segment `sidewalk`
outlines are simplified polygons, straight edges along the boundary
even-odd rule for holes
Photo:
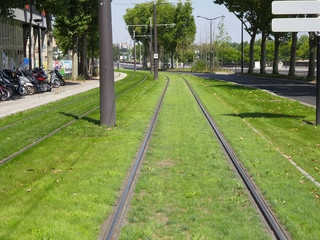
[[[38,94],[23,96],[16,95],[6,101],[0,101],[0,118],[1,118],[23,111],[53,102],[70,96],[90,90],[99,87],[99,79],[94,79],[90,80],[78,82],[74,81],[67,81],[65,86],[62,86],[58,88],[53,88],[51,92],[38,93]],[[123,73],[115,73],[115,81],[118,81],[126,77],[127,75]]]

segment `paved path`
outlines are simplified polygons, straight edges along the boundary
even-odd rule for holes
[[[62,86],[58,88],[53,88],[51,92],[47,92],[24,96],[20,96],[16,95],[12,98],[6,101],[0,101],[0,118],[22,111],[41,106],[70,96],[90,90],[99,87],[99,79],[92,79],[94,80],[80,81],[82,82],[71,81],[67,81],[65,86]],[[122,73],[115,73],[115,81],[121,80],[127,76],[126,74]]]

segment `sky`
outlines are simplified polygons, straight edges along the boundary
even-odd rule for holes
[[[213,3],[213,0],[193,0],[192,3],[193,9],[194,7],[193,13],[195,20],[197,31],[195,43],[210,43],[210,25],[209,21],[202,18],[197,18],[197,16],[201,16],[209,18],[213,18],[225,15],[224,21],[225,29],[228,34],[232,39],[232,42],[241,42],[241,22],[236,18],[234,14],[229,12],[223,5],[218,5]],[[146,2],[142,0],[112,0],[112,13],[113,35],[113,41],[115,44],[125,42],[129,43],[133,46],[133,42],[131,39],[122,16],[125,15],[127,8],[132,8],[135,6],[130,2],[139,3]],[[213,35],[217,34],[217,28],[220,18],[214,21],[214,26]],[[244,41],[250,41],[250,37],[244,30]],[[172,2],[176,2],[176,0],[166,0]]]

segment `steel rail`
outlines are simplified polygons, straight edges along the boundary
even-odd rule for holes
[[[29,149],[46,139],[54,135],[59,132],[63,129],[67,127],[77,121],[88,115],[94,111],[100,108],[100,106],[97,106],[91,110],[78,117],[77,117],[73,120],[59,128],[45,136],[41,138],[29,145],[15,153],[6,158],[2,159],[0,162],[0,166],[1,166],[15,157]],[[117,98],[136,87],[142,83],[147,79],[147,76],[145,76],[144,80],[141,81],[137,84],[118,95],[115,97]]]
[[[144,140],[138,156],[135,161],[134,166],[130,174],[130,177],[127,184],[125,189],[122,195],[116,211],[115,214],[111,220],[111,225],[109,226],[108,233],[105,239],[108,240],[113,239],[115,235],[120,232],[115,232],[115,229],[119,229],[121,225],[120,219],[121,215],[125,212],[125,209],[130,200],[129,193],[130,195],[130,190],[133,191],[134,186],[133,182],[134,183],[137,177],[137,171],[142,162],[143,161],[146,150],[151,138],[152,133],[163,101],[165,94],[167,90],[170,79],[167,76],[167,83],[165,88],[160,99],[155,112]]]
[[[227,143],[224,136],[221,134],[216,125],[212,120],[210,116],[199,99],[186,79],[182,77],[188,86],[193,95],[202,111],[209,123],[228,156],[232,162],[234,166],[247,188],[251,196],[258,207],[261,213],[265,220],[268,224],[268,226],[272,231],[277,240],[286,240],[290,239],[280,225],[271,210],[260,195],[256,189],[252,180],[248,176],[245,171],[242,167],[230,146]]]
[[[0,131],[1,131],[8,128],[16,125],[20,123],[31,119],[35,117],[40,116],[44,114],[60,108],[76,102],[82,101],[82,100],[97,94],[89,94],[89,95],[80,99],[77,99],[63,104],[55,107],[51,109],[49,109],[45,111],[28,117],[15,122],[2,127],[0,127]],[[135,75],[134,75],[127,81],[129,81],[135,77]]]

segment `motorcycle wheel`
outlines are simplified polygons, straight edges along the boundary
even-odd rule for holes
[[[27,94],[28,92],[27,93],[27,88],[23,86],[22,86],[18,88],[18,91],[19,95],[23,96]]]
[[[10,87],[5,88],[9,91],[10,95],[10,97],[14,95],[14,90]]]
[[[26,94],[31,95],[35,93],[35,91],[36,91],[34,86],[27,86],[26,89]]]
[[[58,79],[54,79],[53,82],[52,86],[55,88],[61,87],[60,86],[60,81]]]
[[[1,97],[1,100],[4,101],[5,101],[10,98],[10,92],[5,88],[1,91],[3,91],[3,93]]]
[[[51,84],[47,83],[47,90],[45,91],[51,91],[52,89]]]
[[[61,86],[65,86],[65,80],[64,79],[60,79]]]
[[[42,83],[41,82],[40,87],[41,92],[43,92],[47,91],[48,86],[47,83]]]

